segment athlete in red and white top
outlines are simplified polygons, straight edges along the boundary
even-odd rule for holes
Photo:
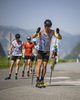
[[[27,61],[27,73],[28,77],[30,74],[29,69],[30,71],[30,64],[32,57],[32,56],[34,45],[31,41],[31,37],[29,35],[27,38],[27,42],[24,43],[23,50],[24,57],[22,58],[24,58],[23,69],[22,73],[22,77],[24,77],[24,72],[26,63]]]

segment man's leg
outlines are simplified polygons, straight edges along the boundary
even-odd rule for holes
[[[30,64],[30,74],[32,74],[32,62],[34,61],[31,61]]]
[[[43,64],[42,75],[41,76],[43,80],[46,72],[47,62],[44,61]]]
[[[27,71],[28,78],[30,75],[30,71],[29,73],[30,67],[31,59],[28,59]]]
[[[45,87],[47,85],[45,84],[44,83],[44,79],[46,72],[47,62],[44,61],[43,63],[43,67],[41,76],[41,80],[40,81],[41,87]]]
[[[19,68],[19,65],[20,59],[17,59],[16,64],[16,68],[15,79],[17,79],[18,72]]]
[[[36,61],[37,60],[34,60],[33,65],[33,73],[35,73]]]
[[[23,66],[22,77],[24,77],[24,73],[27,60],[25,58],[24,61]]]
[[[37,81],[36,86],[36,87],[40,87],[40,89],[42,85],[40,84],[40,80],[39,80],[41,68],[42,62],[43,60],[42,59],[38,59],[38,63],[36,71],[36,76],[37,78],[36,83]]]
[[[53,66],[53,62],[54,58],[51,58],[50,67],[51,69]]]
[[[41,78],[41,83],[43,87],[47,86],[44,84],[44,78],[46,73],[46,69],[49,58],[49,52],[45,52],[47,53],[44,53],[43,62],[43,66]]]
[[[42,59],[38,59],[38,63],[36,71],[37,81],[39,81],[40,72],[42,63]]]
[[[11,65],[9,71],[9,77],[6,77],[5,80],[12,78],[11,77],[13,66],[15,61],[13,60],[11,60]]]

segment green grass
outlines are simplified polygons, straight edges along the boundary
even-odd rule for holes
[[[75,60],[71,60],[59,59],[58,63],[67,62],[75,62]]]
[[[6,58],[0,57],[0,69],[7,68],[11,67],[10,66],[10,61]]]
[[[9,68],[10,66],[10,60],[9,60],[6,58],[0,57],[0,69]],[[75,60],[68,60],[61,59],[57,62],[59,63],[66,62],[75,62]],[[25,60],[21,59],[19,66],[22,66],[24,62],[24,61]],[[50,63],[51,59],[49,59],[48,63]],[[15,62],[14,66],[15,68],[16,64]]]
[[[10,60],[9,60],[6,58],[0,57],[0,69],[9,68],[10,66]],[[22,67],[24,60],[21,59],[20,63],[20,67],[21,65]],[[16,64],[16,62],[14,65],[15,68]]]

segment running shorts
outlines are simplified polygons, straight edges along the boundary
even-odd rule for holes
[[[31,57],[31,61],[32,61],[36,60],[37,62],[37,56],[33,56]]]
[[[25,56],[24,60],[25,58],[26,60],[31,59],[32,56]]]
[[[41,59],[46,62],[48,62],[50,53],[49,51],[42,51],[38,50],[37,58],[40,59]]]
[[[12,60],[16,61],[18,58],[20,61],[22,56],[12,56],[11,60]]]

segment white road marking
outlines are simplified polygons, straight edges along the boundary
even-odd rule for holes
[[[51,85],[80,85],[80,80],[78,81],[74,81],[68,80],[70,81],[61,81],[55,82],[51,82]],[[47,85],[49,85],[49,83],[44,83]]]
[[[51,79],[70,79],[70,77],[52,77]],[[51,78],[49,77],[45,77],[45,79],[49,79]]]
[[[72,81],[70,77],[52,77],[51,80],[56,79],[61,79],[59,80],[63,79],[67,79],[63,81],[60,81],[56,82],[56,81],[50,83],[52,84],[49,84],[49,82],[44,84],[49,85],[80,85],[80,79],[78,79],[74,81]],[[50,77],[45,77],[46,81],[48,79],[49,81]]]

